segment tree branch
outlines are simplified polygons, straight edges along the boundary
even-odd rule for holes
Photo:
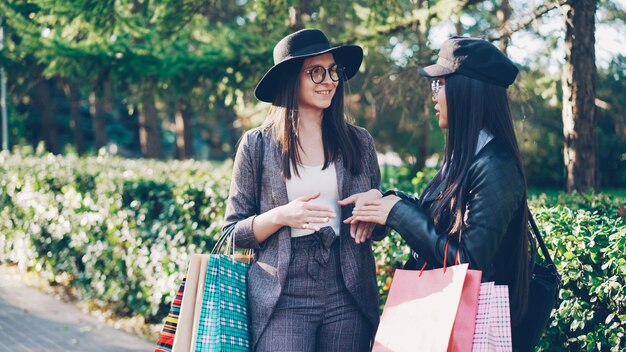
[[[499,40],[503,38],[510,37],[514,33],[521,30],[525,29],[527,27],[533,22],[542,16],[556,8],[558,8],[568,3],[568,0],[559,0],[551,3],[542,5],[535,10],[532,15],[520,22],[508,25],[507,25],[496,35],[485,38],[489,41],[494,41]]]
[[[529,17],[518,23],[512,23],[506,26],[495,35],[493,35],[485,39],[489,41],[496,41],[510,36],[516,32],[524,29],[530,25],[531,23],[547,13],[568,3],[570,0],[557,0],[550,3],[539,6]],[[365,40],[374,38],[378,36],[389,36],[416,26],[420,23],[421,18],[414,18],[407,21],[387,27],[383,29],[379,29],[370,34],[352,37],[337,44],[341,45],[353,43],[359,40]],[[465,9],[482,1],[483,0],[466,0],[468,1],[461,6]],[[431,16],[435,16],[434,12]]]
[[[392,35],[413,27],[419,24],[420,19],[416,18],[405,22],[391,26],[386,27],[383,29],[378,29],[373,32],[363,35],[355,35],[340,42],[333,44],[342,45],[352,44],[359,41],[369,40],[381,36],[390,36]]]

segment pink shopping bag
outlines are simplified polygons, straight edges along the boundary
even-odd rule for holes
[[[450,338],[467,274],[469,264],[464,264],[439,269],[435,269],[421,272],[396,269],[375,339],[373,352],[434,351],[446,352]]]
[[[480,289],[481,285],[482,271],[476,270],[468,270],[466,276],[458,308],[448,346],[448,352],[471,352],[477,314]]]

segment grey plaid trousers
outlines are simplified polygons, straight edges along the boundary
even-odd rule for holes
[[[257,352],[271,351],[276,352],[299,352],[332,351],[353,352],[369,351],[372,332],[371,324],[359,308],[346,288],[341,271],[339,252],[339,240],[332,231],[322,231],[311,235],[291,239],[292,243],[291,259],[285,284],[276,307],[265,330],[258,341],[256,348]]]

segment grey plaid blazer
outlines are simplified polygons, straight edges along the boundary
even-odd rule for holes
[[[264,151],[260,208],[261,213],[288,203],[288,196],[281,166],[281,151],[272,129],[264,126],[249,131],[243,136],[236,153],[228,201],[226,209],[224,229],[234,226],[233,233],[237,247],[256,249],[256,258],[248,271],[248,304],[251,321],[252,339],[252,347],[256,345],[271,316],[281,293],[290,263],[291,245],[290,228],[284,227],[260,244],[255,239],[252,230],[252,225],[255,214],[258,162],[260,155],[259,150],[260,144],[258,138],[264,138]],[[358,246],[349,235],[349,225],[342,223],[340,234],[340,254],[343,277],[348,290],[352,295],[362,311],[371,322],[375,333],[379,321],[378,300],[378,292],[375,274],[376,268],[370,240]],[[350,130],[358,137],[363,151],[364,172],[355,176],[345,169],[341,160],[336,163],[337,180],[340,197],[344,198],[357,193],[380,187],[380,171],[372,137],[365,129],[349,125]],[[354,206],[342,207],[341,216],[342,220],[350,216]],[[385,235],[384,228],[374,234],[376,239]]]

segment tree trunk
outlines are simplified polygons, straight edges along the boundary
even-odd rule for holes
[[[564,159],[566,170],[566,188],[568,192],[575,191],[585,191],[597,188],[596,158],[595,105],[595,83],[596,77],[595,54],[595,22],[596,0],[571,0],[567,11],[565,40],[566,54],[566,60],[563,70],[562,84],[563,94],[563,105]]]
[[[143,156],[149,158],[159,158],[161,154],[161,132],[160,123],[158,119],[155,103],[156,85],[152,81],[144,85],[142,96],[142,100],[139,117],[139,126],[140,142]]]
[[[419,156],[416,160],[417,162],[416,166],[418,171],[422,170],[425,166],[425,162],[428,156],[429,151],[430,139],[430,122],[431,118],[430,113],[430,106],[432,106],[432,101],[430,95],[425,95],[423,103],[423,113],[420,119],[418,126],[420,133],[420,137],[418,140],[418,144]]]
[[[175,113],[176,133],[177,137],[176,141],[177,147],[177,159],[183,160],[192,157],[193,151],[191,129],[191,117],[189,112],[187,99],[180,97],[176,100],[175,108],[176,112]]]
[[[80,124],[80,98],[78,93],[79,89],[77,85],[69,82],[65,82],[63,86],[65,94],[66,94],[70,102],[70,125],[72,129],[73,138],[76,149],[79,155],[82,155],[85,151],[85,147],[84,136]]]
[[[311,11],[311,4],[310,0],[301,0],[297,6],[290,6],[288,10],[289,16],[289,26],[292,31],[300,30],[305,28],[304,22],[303,20],[303,16],[310,15]]]
[[[461,21],[462,14],[463,8],[459,8],[457,11],[456,15],[455,28],[455,32],[457,36],[463,36],[464,32],[463,25]]]
[[[36,91],[41,122],[41,134],[46,145],[46,149],[52,153],[57,154],[60,152],[60,148],[58,138],[58,133],[54,113],[54,106],[51,101],[50,86],[51,82],[45,78],[41,77],[36,87]]]
[[[499,48],[502,52],[506,54],[510,38],[510,33],[508,36],[506,33],[506,25],[507,25],[512,13],[512,9],[510,5],[509,0],[502,0],[496,15],[499,23],[499,27],[498,31],[500,32],[501,36],[499,43]]]
[[[427,87],[426,92],[422,97],[423,101],[422,113],[418,115],[419,122],[417,127],[419,131],[418,144],[418,155],[416,156],[413,175],[418,171],[422,170],[425,166],[425,162],[428,157],[430,141],[430,136],[431,106],[433,105],[431,91]],[[430,27],[428,21],[427,24],[423,30],[420,26],[416,26],[416,32],[418,44],[419,47],[427,47],[428,34]],[[420,50],[421,62],[428,62],[428,54],[426,50]],[[457,23],[457,30],[460,30],[460,14]],[[423,6],[423,2],[419,2],[419,7]]]
[[[99,81],[90,95],[90,112],[93,119],[93,125],[95,141],[94,142],[96,150],[97,150],[107,145],[108,140],[107,131],[107,116],[111,111],[111,84],[109,79],[106,78]]]

